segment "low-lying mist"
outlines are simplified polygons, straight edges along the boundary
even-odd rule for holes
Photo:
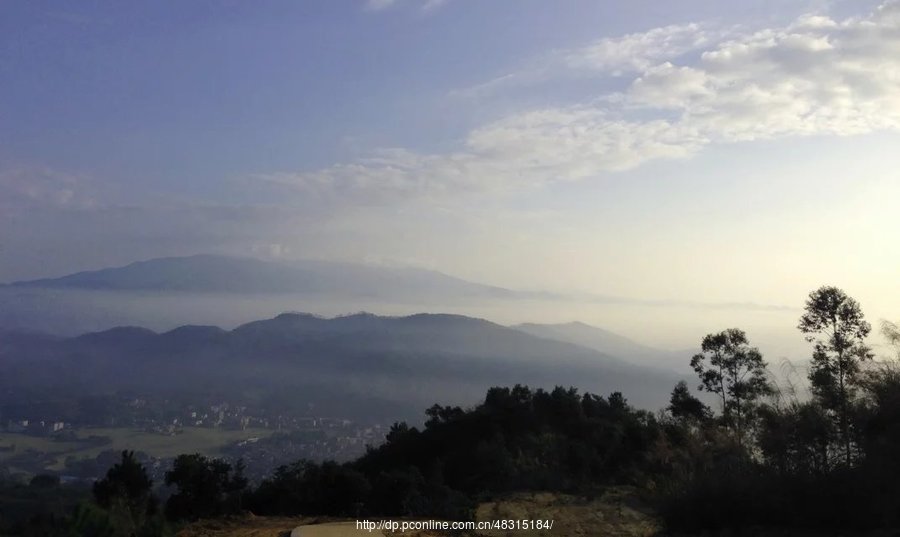
[[[772,362],[808,356],[808,346],[794,329],[798,313],[790,310],[743,309],[738,306],[732,307],[606,303],[591,300],[442,298],[438,301],[430,299],[394,301],[378,298],[340,297],[318,294],[223,294],[146,291],[109,291],[66,289],[4,288],[0,290],[0,328],[73,335],[125,325],[141,326],[157,331],[165,331],[186,324],[215,325],[227,329],[255,320],[272,317],[283,312],[304,312],[330,317],[365,311],[381,315],[408,315],[421,312],[450,313],[482,318],[505,325],[524,323],[563,323],[578,321],[618,333],[645,345],[672,350],[695,349],[704,334],[735,326],[742,327]],[[690,357],[689,351],[685,351],[685,365]]]

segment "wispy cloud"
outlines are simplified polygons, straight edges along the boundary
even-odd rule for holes
[[[710,24],[691,23],[654,28],[648,31],[597,39],[579,47],[555,50],[527,60],[520,66],[484,82],[450,92],[451,96],[478,99],[495,95],[512,88],[532,86],[570,77],[622,77],[643,71],[663,61],[674,60],[690,52],[701,50],[723,40],[736,32],[736,28],[719,28]]]
[[[586,102],[523,111],[470,130],[458,152],[425,154],[402,149],[385,150],[365,159],[308,172],[288,172],[260,175],[263,180],[322,198],[382,202],[400,198],[441,195],[460,191],[509,189],[591,178],[635,167],[652,159],[689,157],[711,144],[815,135],[851,135],[900,128],[900,3],[891,0],[866,16],[837,20],[818,14],[804,16],[785,26],[738,34],[701,25],[669,26],[618,38],[602,39],[577,49],[551,54],[543,74],[576,70],[594,70],[610,76],[631,76],[622,92],[598,94]],[[520,81],[525,75],[512,73],[489,82],[492,91]],[[681,57],[693,50],[691,62]]]
[[[703,53],[697,66],[681,66],[665,63],[649,69],[633,82],[626,95],[628,104],[649,111],[669,109],[679,113],[678,122],[700,132],[711,141],[730,142],[816,134],[848,135],[900,128],[900,99],[896,91],[900,78],[900,2],[891,2],[883,5],[869,17],[837,21],[821,16],[805,16],[786,28],[764,30],[729,41]]]
[[[575,106],[565,109],[547,109],[528,112],[485,125],[469,133],[462,151],[446,154],[422,154],[402,149],[385,150],[371,157],[310,172],[285,172],[257,175],[257,179],[291,189],[321,201],[379,204],[409,197],[433,198],[461,192],[494,191],[533,187],[552,182],[577,180],[591,177],[602,171],[616,171],[629,169],[650,158],[675,158],[687,156],[705,143],[695,132],[678,128],[665,120],[637,122],[619,118],[607,111],[586,106]]]
[[[800,308],[776,304],[763,304],[751,302],[708,302],[677,300],[641,299],[627,297],[604,295],[593,295],[589,294],[583,297],[567,297],[571,299],[582,299],[592,302],[604,304],[617,304],[667,308],[683,308],[713,310],[751,311],[762,312],[798,312]]]
[[[61,171],[45,166],[17,166],[0,170],[0,214],[8,214],[14,211],[26,211],[38,208],[86,208],[96,205],[94,197],[87,192],[87,179],[81,175]]]
[[[664,60],[672,60],[692,51],[699,50],[719,40],[726,34],[725,30],[695,23],[680,25],[672,25],[656,28],[645,32],[633,33],[618,37],[599,39],[585,46],[559,53],[560,59],[567,68],[589,70],[617,75],[644,70]]]
[[[365,0],[364,9],[368,11],[382,11],[400,6],[404,4],[415,5],[422,11],[426,12],[434,10],[446,4],[448,0],[416,0],[412,1],[402,0]]]
[[[371,11],[378,11],[390,8],[394,6],[397,2],[397,0],[365,0],[364,8]]]
[[[427,11],[433,10],[441,7],[446,4],[450,0],[425,0],[422,6],[422,10]]]

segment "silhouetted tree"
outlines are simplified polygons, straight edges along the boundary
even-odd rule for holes
[[[895,359],[900,360],[900,326],[894,323],[884,320],[882,322],[881,330],[882,334],[894,351],[895,355]]]
[[[417,430],[414,428],[410,428],[406,422],[396,422],[392,424],[386,436],[386,440],[389,441],[400,438],[412,432],[414,433]]]
[[[833,424],[820,405],[813,402],[795,402],[783,408],[765,406],[761,408],[758,444],[761,452],[767,463],[782,474],[822,475],[827,472],[830,464],[828,453],[829,443],[832,436]]]
[[[447,422],[458,418],[463,415],[463,410],[458,406],[443,406],[435,404],[424,412],[427,417],[426,426],[430,424],[434,425],[438,423]]]
[[[370,483],[364,475],[347,464],[339,464],[333,461],[326,461],[320,464],[305,459],[277,468],[273,476],[263,481],[250,497],[254,513],[289,515],[307,514],[312,515],[355,516],[359,514],[359,508],[371,493]]]
[[[111,529],[113,536],[155,537],[166,533],[165,522],[159,513],[157,500],[151,493],[152,482],[143,465],[138,462],[133,451],[122,451],[120,462],[109,469],[105,477],[93,484],[93,494],[97,505],[104,510],[89,517],[83,521],[87,526]],[[91,535],[86,529],[81,535]]]
[[[702,422],[710,418],[712,414],[708,406],[701,401],[691,393],[685,381],[679,381],[673,390],[670,399],[670,403],[667,409],[671,416],[678,419],[684,419]]]
[[[861,362],[871,357],[871,352],[864,342],[871,329],[870,324],[864,320],[864,315],[858,303],[838,287],[824,286],[810,293],[798,326],[799,330],[806,335],[807,342],[815,342],[809,376],[813,393],[825,408],[834,414],[839,427],[846,464],[850,466],[852,459],[851,408],[859,378]]]
[[[177,456],[171,470],[165,473],[165,484],[177,486],[178,491],[166,501],[166,515],[173,520],[192,520],[237,512],[241,507],[241,500],[248,483],[243,474],[244,463],[240,460],[233,471],[229,463],[219,459],[211,459],[199,454]]]
[[[758,349],[750,346],[745,333],[741,329],[731,328],[716,334],[710,334],[703,338],[701,347],[702,352],[692,358],[691,365],[701,379],[699,388],[718,395],[722,402],[723,415],[726,425],[734,430],[739,444],[743,444],[746,426],[750,421],[761,397],[770,393],[772,389],[766,377],[766,364]]]
[[[75,535],[87,537],[116,537],[116,528],[111,520],[108,512],[92,504],[86,502],[77,506],[70,521],[70,528]]]
[[[149,477],[144,466],[137,461],[133,451],[126,451],[121,452],[121,461],[110,468],[104,478],[94,483],[93,490],[95,501],[102,507],[108,509],[117,501],[123,502],[135,518],[147,512],[155,509],[155,500],[151,494],[152,481]]]
[[[48,488],[52,488],[60,486],[60,480],[59,476],[55,475],[43,474],[40,474],[33,476],[29,483],[31,487]]]
[[[243,459],[238,459],[234,466],[231,474],[225,485],[226,512],[240,512],[243,508],[243,499],[249,485],[249,481],[245,475],[246,465]]]

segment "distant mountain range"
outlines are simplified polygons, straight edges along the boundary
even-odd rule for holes
[[[311,311],[330,316],[365,310],[394,314],[434,311],[494,316],[493,312],[508,313],[526,308],[555,309],[557,315],[572,306],[596,304],[601,307],[621,305],[658,308],[739,309],[778,311],[785,309],[778,306],[737,303],[703,303],[638,299],[597,294],[524,291],[472,282],[430,270],[323,261],[277,261],[217,255],[197,255],[185,257],[167,257],[132,263],[126,266],[81,272],[64,276],[0,284],[0,329],[38,331],[62,335],[72,335],[124,325],[136,325],[164,331],[183,324],[207,323],[230,327],[286,311]],[[521,327],[524,331],[539,330],[539,335],[573,342],[594,348],[619,349],[613,339],[585,331],[584,327],[559,325],[553,328]],[[628,348],[628,352],[635,357],[660,354],[655,350]]]
[[[572,322],[563,324],[537,324],[529,323],[512,326],[516,329],[539,337],[571,343],[602,352],[625,360],[633,364],[662,368],[677,371],[686,371],[690,358],[696,351],[687,350],[677,351],[658,349],[641,344],[618,334],[580,322]]]
[[[468,281],[430,270],[320,261],[268,261],[252,258],[211,255],[151,259],[120,267],[75,273],[61,277],[15,282],[0,286],[0,329],[38,331],[62,335],[72,335],[124,325],[146,326],[156,330],[167,330],[183,324],[209,323],[229,327],[286,311],[313,311],[331,316],[364,310],[406,314],[417,311],[469,311],[468,305],[496,304],[527,299],[555,299],[553,294],[517,291]]]
[[[81,272],[60,277],[16,282],[7,285],[14,288],[66,289],[116,291],[147,291],[201,293],[323,293],[331,295],[364,297],[437,296],[472,296],[494,298],[508,298],[525,294],[498,287],[469,282],[435,271],[412,268],[397,268],[322,261],[268,261],[252,258],[211,255],[196,255],[185,257],[167,257],[132,263],[126,266]]]
[[[433,271],[314,261],[283,262],[224,256],[200,255],[157,259],[49,279],[15,282],[0,289],[0,347],[0,391],[5,394],[56,392],[88,395],[123,391],[176,396],[193,393],[219,394],[344,414],[383,417],[419,417],[423,408],[435,402],[464,404],[474,402],[490,386],[523,383],[539,386],[572,385],[595,392],[623,391],[634,403],[650,408],[660,407],[677,378],[666,352],[644,346],[601,329],[581,324],[504,326],[465,316],[433,314],[392,317],[361,314],[325,318],[303,313],[283,314],[267,320],[242,323],[232,330],[193,325],[159,331],[117,324],[172,327],[177,320],[212,319],[214,324],[246,321],[248,316],[310,303],[318,297],[351,305],[389,301],[417,304],[443,304],[550,297],[470,282]],[[27,334],[39,330],[68,337]]]
[[[623,392],[634,404],[653,409],[661,407],[679,376],[668,371],[634,365],[586,347],[540,337],[479,319],[461,316],[425,314],[402,317],[384,317],[362,314],[326,319],[307,314],[283,314],[271,319],[252,322],[228,331],[209,326],[185,326],[163,333],[130,326],[70,338],[14,333],[0,334],[0,395],[22,399],[22,394],[91,395],[117,392],[146,393],[173,398],[206,394],[315,410],[319,413],[376,418],[421,417],[422,410],[433,403],[473,404],[489,386],[521,383],[542,387],[572,386],[598,393]]]

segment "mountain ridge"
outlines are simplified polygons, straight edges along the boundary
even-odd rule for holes
[[[12,281],[1,286],[11,288],[80,289],[88,290],[206,292],[229,293],[332,293],[371,296],[386,296],[398,291],[453,293],[481,295],[488,297],[513,297],[521,293],[501,287],[473,282],[432,270],[408,267],[389,267],[342,262],[315,260],[266,260],[250,257],[210,254],[198,254],[189,256],[170,256],[137,261],[124,265],[76,272],[57,277]]]
[[[634,364],[662,368],[678,372],[684,372],[687,361],[693,353],[689,351],[676,351],[660,349],[643,344],[611,331],[578,321],[564,323],[547,324],[533,323],[523,323],[511,326],[512,328],[543,338],[570,343],[619,357]]]
[[[18,390],[69,390],[80,395],[121,392],[158,394],[161,398],[181,394],[211,393],[238,399],[254,392],[296,403],[298,407],[337,408],[344,413],[396,418],[414,416],[433,403],[473,404],[487,388],[497,385],[572,386],[595,392],[621,391],[641,407],[659,408],[678,376],[662,370],[630,364],[618,358],[573,344],[541,338],[485,320],[458,315],[422,314],[397,317],[357,314],[327,319],[307,314],[289,313],[224,330],[207,326],[184,326],[161,333],[137,327],[123,327],[66,338],[20,338],[15,345],[0,345],[0,394],[14,394]]]

